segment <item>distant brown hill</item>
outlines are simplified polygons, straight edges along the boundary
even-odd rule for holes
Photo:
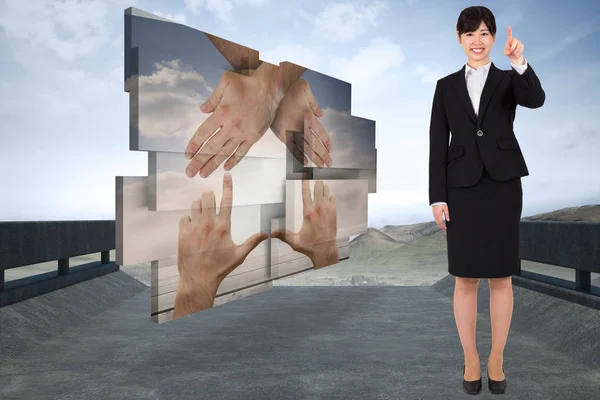
[[[600,222],[600,204],[593,205],[587,205],[576,207],[570,207],[545,213],[538,214],[522,218],[522,220],[535,220],[558,221],[575,221],[596,222]]]
[[[372,228],[368,228],[367,232],[359,235],[352,240],[352,246],[359,246],[362,248],[373,250],[385,250],[389,251],[393,248],[409,243],[441,231],[441,230],[434,221],[407,225],[386,225],[380,229]],[[545,213],[537,214],[520,219],[527,221],[573,221],[600,222],[600,204],[593,204],[576,207],[570,207]]]
[[[398,246],[403,244],[385,233],[381,230],[374,228],[368,228],[366,232],[360,234],[352,240],[352,246],[360,246],[365,248],[377,251],[388,251]]]
[[[430,222],[420,223],[409,225],[396,226],[392,225],[387,225],[381,228],[381,232],[392,238],[400,243],[409,243],[419,239],[424,236],[430,235],[441,230],[434,220]]]

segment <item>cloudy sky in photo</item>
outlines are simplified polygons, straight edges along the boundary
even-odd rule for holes
[[[133,6],[260,51],[260,59],[276,64],[284,59],[352,84],[352,115],[376,121],[378,175],[377,194],[369,194],[369,225],[375,227],[433,220],[428,201],[429,113],[436,80],[461,68],[467,60],[454,34],[459,11],[472,4],[461,0],[329,1],[222,0],[128,1],[121,0],[75,1],[40,0],[33,2],[0,0],[0,192],[0,221],[23,220],[109,219],[115,218],[115,176],[148,176],[147,153],[129,151],[129,96],[124,90],[124,9]],[[525,43],[525,56],[536,71],[547,94],[546,103],[540,110],[518,109],[515,130],[531,174],[523,179],[524,216],[564,207],[600,203],[600,113],[600,77],[597,72],[600,61],[600,44],[596,39],[600,29],[600,3],[592,0],[554,1],[529,0],[479,1],[491,8],[497,17],[498,33],[491,60],[502,70],[511,66],[502,52],[509,24],[514,36]]]

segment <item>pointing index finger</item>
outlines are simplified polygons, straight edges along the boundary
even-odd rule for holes
[[[310,188],[309,184],[309,180],[306,178],[302,178],[302,196],[304,210],[311,206],[312,201]]]
[[[510,25],[508,28],[508,39],[509,43],[512,42],[513,39],[512,34],[512,29]]]
[[[219,213],[220,216],[227,218],[231,218],[232,198],[232,178],[230,173],[225,173],[223,179],[223,191]]]

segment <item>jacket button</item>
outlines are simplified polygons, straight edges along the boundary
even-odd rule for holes
[[[483,131],[482,130],[478,130],[477,133],[477,135],[481,137],[482,135],[483,137]]]

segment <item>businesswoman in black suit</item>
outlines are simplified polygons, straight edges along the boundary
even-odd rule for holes
[[[490,313],[492,328],[492,346],[487,365],[488,388],[493,393],[504,393],[507,385],[503,369],[503,354],[508,335],[513,309],[512,275],[519,272],[519,228],[522,209],[522,192],[521,177],[530,175],[513,129],[516,105],[537,109],[545,103],[545,93],[536,74],[523,56],[524,45],[513,36],[509,26],[504,53],[510,59],[512,70],[499,70],[490,60],[489,55],[496,38],[496,25],[494,16],[488,8],[478,6],[462,10],[457,22],[458,40],[468,57],[467,64],[458,71],[438,80],[433,101],[430,128],[429,197],[435,219],[439,226],[446,230],[449,273],[455,276],[454,313],[460,339],[464,352],[463,387],[468,394],[478,394],[481,389],[481,369],[476,344],[477,287],[481,278],[488,279],[490,290]]]

